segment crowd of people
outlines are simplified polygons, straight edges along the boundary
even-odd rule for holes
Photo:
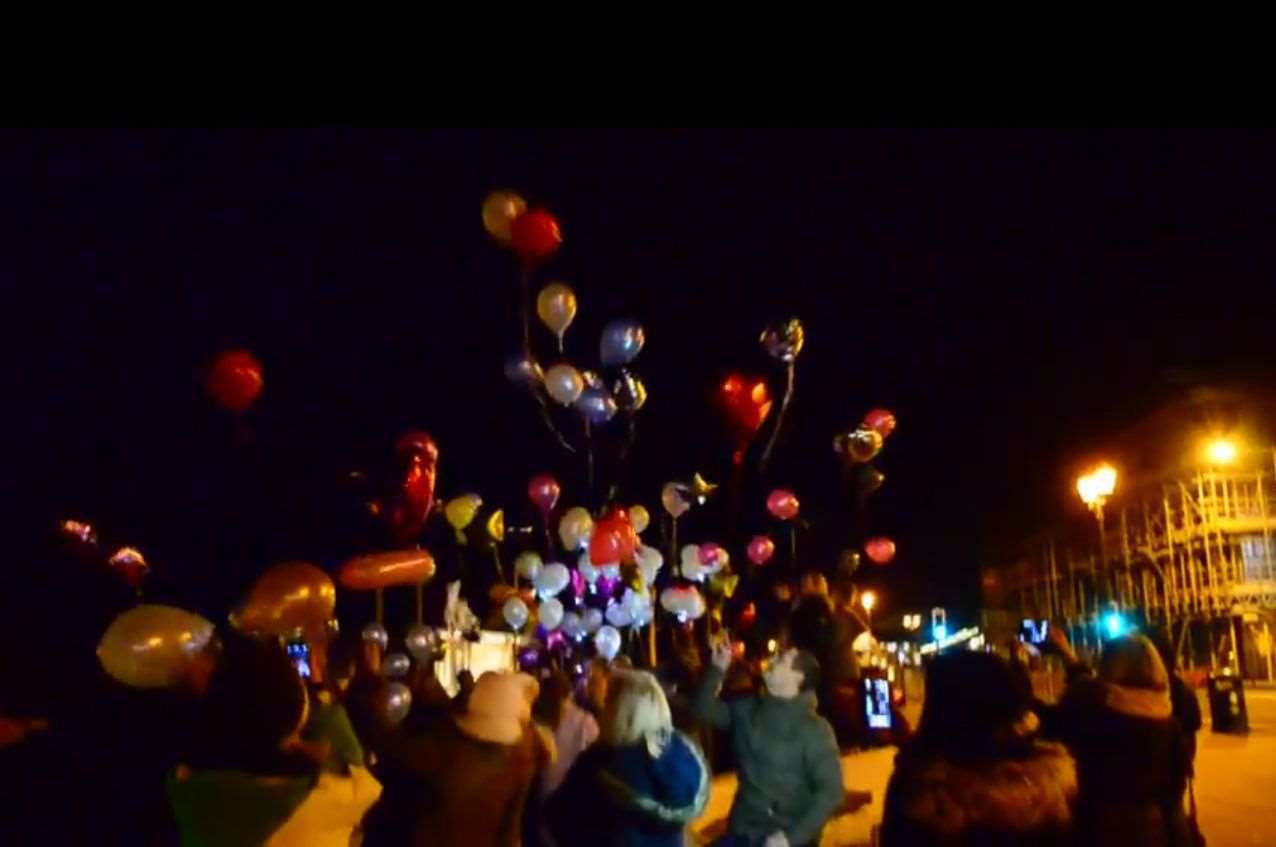
[[[574,679],[560,667],[460,676],[451,696],[429,662],[415,662],[407,679],[413,699],[405,717],[388,712],[383,643],[345,635],[311,649],[311,675],[304,678],[277,639],[256,639],[226,628],[170,691],[133,691],[109,685],[82,703],[75,721],[23,725],[0,738],[5,765],[27,777],[9,798],[27,819],[13,843],[102,843],[212,845],[431,845],[565,847],[592,845],[682,845],[705,810],[714,773],[732,769],[738,784],[724,829],[713,837],[720,847],[800,847],[818,844],[827,822],[870,798],[843,785],[844,752],[882,742],[899,746],[880,830],[881,845],[1194,845],[1194,821],[1183,808],[1201,717],[1195,701],[1151,639],[1137,635],[1109,642],[1092,671],[1056,632],[1052,645],[1068,667],[1069,686],[1058,704],[1035,699],[1023,657],[957,649],[929,661],[923,712],[915,734],[896,712],[893,732],[876,735],[865,727],[860,667],[852,643],[867,625],[857,612],[853,586],[811,573],[795,584],[777,582],[743,651],[711,627],[665,627],[659,666],[641,671],[626,658],[588,663]]]

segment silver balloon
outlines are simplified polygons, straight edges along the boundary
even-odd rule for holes
[[[627,364],[637,357],[645,342],[645,334],[641,324],[632,320],[615,320],[608,323],[603,331],[600,343],[600,359],[604,365],[613,366]]]
[[[410,669],[411,661],[407,655],[399,652],[386,654],[383,661],[383,671],[386,676],[396,678],[406,676]]]
[[[388,634],[384,626],[376,622],[371,622],[364,627],[361,634],[362,638],[365,642],[370,641],[378,644],[380,648],[384,651],[388,645]]]
[[[776,360],[787,363],[793,362],[803,349],[805,338],[804,328],[801,321],[796,318],[791,318],[764,330],[760,337],[760,342],[768,354]]]
[[[405,645],[410,654],[419,662],[425,662],[432,656],[434,647],[434,635],[431,629],[421,624],[417,624],[411,627],[407,632],[404,639]]]
[[[507,379],[514,384],[526,387],[531,387],[542,382],[545,376],[541,367],[535,360],[521,354],[514,354],[506,359],[504,365],[504,372]]]
[[[602,378],[596,371],[588,370],[581,370],[580,374],[586,388],[605,389],[605,384]]]
[[[393,724],[397,725],[405,718],[410,709],[412,700],[411,691],[403,682],[390,682],[386,687],[382,704],[385,717]]]
[[[563,615],[560,626],[561,630],[567,637],[579,640],[585,635],[585,627],[580,615],[578,613],[569,611]]]
[[[598,425],[605,424],[613,418],[617,411],[617,403],[604,388],[587,387],[576,400],[575,407],[591,424]]]
[[[604,617],[602,612],[596,608],[590,608],[586,610],[582,620],[586,633],[594,633],[603,625]]]
[[[622,640],[619,631],[611,626],[602,626],[594,636],[595,644],[600,655],[609,661],[615,658],[620,649]]]

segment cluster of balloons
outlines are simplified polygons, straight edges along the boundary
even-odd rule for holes
[[[498,243],[512,251],[520,260],[526,268],[533,268],[546,260],[556,253],[563,240],[558,221],[550,212],[541,208],[529,208],[525,200],[516,193],[509,191],[495,191],[488,195],[482,206],[482,218],[485,229]]]
[[[142,583],[152,569],[142,552],[134,546],[120,546],[105,557],[105,564],[111,571],[119,576],[131,587],[140,592]],[[98,532],[94,526],[84,521],[67,519],[60,522],[58,528],[61,535],[92,552],[95,558],[101,554]]]
[[[861,496],[866,496],[880,489],[886,477],[870,463],[880,454],[886,441],[896,429],[896,418],[892,412],[883,408],[874,408],[867,413],[858,427],[852,430],[838,434],[834,439],[834,451],[845,458],[848,464],[856,468],[855,484]],[[864,550],[871,562],[883,566],[893,560],[896,551],[895,544],[891,539],[878,537],[865,542]]]

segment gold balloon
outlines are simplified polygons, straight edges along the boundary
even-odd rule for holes
[[[514,219],[526,211],[527,205],[524,199],[514,192],[506,191],[496,191],[489,194],[484,201],[482,208],[483,225],[487,231],[495,240],[504,245],[511,241],[511,225]]]
[[[641,533],[647,528],[650,522],[650,516],[648,510],[643,506],[639,504],[635,504],[628,510],[631,525],[636,533]]]
[[[703,502],[706,498],[714,493],[719,488],[719,484],[713,484],[708,482],[697,472],[693,477],[692,483],[690,489],[692,496]]]
[[[166,688],[180,683],[194,658],[208,647],[215,633],[212,623],[195,614],[170,606],[143,604],[134,607],[117,616],[107,629],[97,648],[97,655],[104,670],[117,681],[134,688]]]
[[[473,521],[483,502],[481,497],[473,492],[459,496],[447,502],[444,508],[445,517],[448,522],[455,530],[458,543],[464,544],[466,540],[463,530]]]
[[[373,590],[402,585],[420,585],[433,578],[436,568],[432,555],[424,549],[409,549],[356,556],[348,560],[342,566],[338,578],[344,587],[354,590]]]
[[[587,544],[592,537],[594,526],[593,518],[588,511],[581,507],[573,507],[563,514],[558,527],[559,537],[565,550],[571,551],[576,550]]]
[[[324,627],[332,617],[336,599],[335,585],[329,575],[315,565],[303,562],[286,562],[271,567],[255,582],[242,606],[232,616],[232,623],[239,629],[245,632],[273,635],[286,635],[296,630],[313,631]]]
[[[486,530],[490,539],[496,542],[503,542],[505,535],[505,526],[503,510],[497,509],[489,518],[486,524]]]
[[[577,311],[577,299],[572,289],[564,283],[554,282],[542,289],[537,297],[537,313],[541,320],[560,340],[574,319]]]

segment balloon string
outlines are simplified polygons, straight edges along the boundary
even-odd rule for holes
[[[530,270],[525,264],[521,270],[520,279],[521,311],[522,337],[522,348],[525,356],[529,358],[531,353],[530,334],[529,302],[530,282]]]
[[[795,522],[790,521],[790,545],[791,565],[795,575],[798,569],[797,558],[797,527]]]
[[[554,424],[547,405],[539,392],[535,392],[534,395],[538,403],[540,415],[546,426],[558,442],[561,447],[570,453],[577,453],[576,449],[570,444]]]
[[[383,601],[383,590],[379,588],[375,592],[375,618],[377,623],[383,623],[384,614]]]
[[[591,421],[585,416],[583,422],[585,442],[584,446],[586,457],[587,485],[588,496],[592,500],[595,490],[595,456]]]
[[[614,502],[620,482],[620,477],[627,461],[631,449],[636,439],[636,416],[632,413],[628,413],[627,419],[626,436],[619,453],[615,479],[609,488],[607,502]]]
[[[772,452],[775,446],[794,392],[795,378],[795,362],[789,362],[787,366],[785,391],[773,430],[761,457],[759,467],[760,472],[764,473]]]
[[[423,622],[423,583],[417,583],[415,587],[416,614],[415,623],[420,626]]]

